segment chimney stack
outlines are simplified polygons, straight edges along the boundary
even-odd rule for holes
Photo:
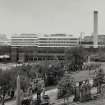
[[[98,48],[98,11],[94,11],[94,19],[93,32],[93,43],[94,45],[93,44],[94,48]]]

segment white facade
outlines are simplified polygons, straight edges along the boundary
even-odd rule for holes
[[[35,34],[21,34],[17,35],[13,35],[11,38],[11,46],[37,46],[38,42],[38,37],[37,36],[39,35]]]
[[[59,34],[53,34],[49,35],[44,35],[39,38],[38,43],[39,41],[38,47],[75,47],[79,45],[79,38],[77,38],[71,35]]]
[[[11,46],[30,46],[45,47],[75,47],[79,45],[79,38],[77,38],[71,35],[59,34],[44,35],[32,34],[22,34],[18,35],[15,35],[11,37]]]

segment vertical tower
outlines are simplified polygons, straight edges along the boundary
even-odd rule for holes
[[[98,11],[94,11],[94,17],[93,30],[93,40],[94,48],[98,48]]]

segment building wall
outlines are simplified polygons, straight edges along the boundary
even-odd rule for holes
[[[54,34],[56,35],[51,34],[53,35],[44,36],[40,37],[38,43],[39,41],[38,47],[74,47],[78,46],[79,42],[79,38],[73,37],[75,36],[68,35],[56,34],[58,35]]]
[[[61,59],[62,59],[64,55],[64,49],[67,47],[77,47],[79,44],[79,38],[77,38],[71,35],[59,34],[43,35],[29,34],[31,35],[27,34],[20,34],[22,35],[18,35],[12,36],[11,41],[11,55],[16,57],[12,57],[12,61],[16,61],[17,59],[17,61],[21,60],[30,61],[38,59],[53,59],[55,55],[56,56],[60,58]],[[23,59],[20,58],[22,57]]]
[[[82,42],[85,42],[81,44],[83,45],[81,46],[87,46],[85,47],[92,46],[93,46],[93,38],[95,37],[91,36],[85,36]],[[99,34],[101,35],[97,35],[98,47],[105,47],[105,35]]]
[[[11,53],[12,57],[12,61],[17,61],[21,60],[28,61],[39,60],[37,59],[42,60],[43,60],[47,58],[48,59],[54,59],[54,56],[56,56],[61,59],[63,59],[64,55],[65,48],[68,48],[77,47],[81,45],[82,46],[85,48],[91,48],[95,47],[93,45],[93,36],[88,36],[84,37],[84,38],[81,43],[80,41],[79,43],[80,39],[75,37],[71,35],[59,34],[45,35],[41,35],[39,36],[35,34],[28,35],[30,34],[23,34],[25,35],[21,35],[12,37],[11,42],[12,40],[11,45],[12,48]],[[99,45],[97,46],[101,47],[105,46],[105,35],[98,35],[98,43]],[[16,47],[17,47],[17,50],[13,48]]]
[[[37,43],[38,40],[38,36],[37,38],[38,35],[34,34],[21,34],[19,35],[15,35],[11,37],[11,46],[37,46],[38,41]]]

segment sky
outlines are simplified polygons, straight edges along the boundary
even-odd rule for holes
[[[101,34],[105,34],[105,0],[0,0],[0,33],[4,33],[8,35],[23,33],[39,33],[43,34],[60,33],[71,34],[78,35],[82,32],[84,32],[87,34],[91,34],[93,31],[93,12],[94,10],[98,10],[99,12],[99,33]]]

